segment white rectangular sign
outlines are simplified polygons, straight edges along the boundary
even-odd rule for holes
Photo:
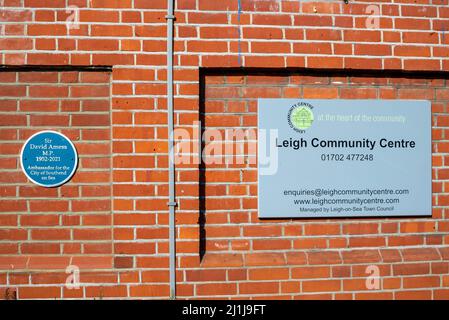
[[[316,100],[260,99],[258,105],[258,127],[259,131],[258,154],[258,209],[260,218],[301,217],[360,217],[383,216],[428,216],[432,215],[431,140],[431,105],[429,101],[406,100]]]

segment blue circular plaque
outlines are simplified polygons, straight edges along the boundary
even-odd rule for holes
[[[55,187],[60,186],[69,181],[77,169],[78,161],[78,156],[74,145],[66,136],[58,132],[52,131],[40,131],[29,138],[25,143],[22,149],[20,160],[23,171],[30,181],[38,185],[45,187]]]

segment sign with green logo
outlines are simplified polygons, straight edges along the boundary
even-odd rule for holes
[[[304,130],[309,128],[312,124],[314,120],[314,115],[312,109],[314,107],[307,103],[300,103],[300,105],[295,105],[291,107],[289,113],[288,118],[290,126],[295,130],[301,132]]]
[[[429,101],[411,100],[316,100],[260,99],[258,105],[258,209],[260,218],[331,217],[420,216],[430,216],[432,212],[431,157],[431,105]]]

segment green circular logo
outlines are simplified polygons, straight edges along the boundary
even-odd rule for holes
[[[314,119],[314,115],[312,110],[310,107],[302,105],[303,106],[297,106],[291,109],[289,115],[289,122],[293,129],[297,130],[302,131],[309,128],[313,123]]]

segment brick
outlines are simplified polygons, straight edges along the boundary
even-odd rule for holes
[[[109,97],[110,93],[110,89],[108,85],[87,85],[83,86],[76,86],[70,87],[70,96],[73,97],[93,97],[91,98],[100,97]]]
[[[355,223],[353,224],[344,224],[342,229],[344,234],[358,234],[362,235],[367,234],[375,234],[379,232],[379,225],[376,223]]]
[[[167,297],[169,294],[169,289],[168,285],[142,285],[138,286],[131,286],[130,288],[130,292],[131,296],[138,297]]]
[[[289,53],[291,52],[291,48],[290,43],[280,42],[271,41],[269,42],[254,42],[252,45],[251,49],[253,53]]]
[[[164,282],[168,282],[169,280],[169,272],[167,271],[144,271],[146,272],[142,272],[142,281],[145,282],[155,283]]]
[[[14,285],[23,284],[29,284],[30,278],[30,277],[28,274],[24,273],[10,273],[8,276],[9,283]]]
[[[93,228],[90,228],[86,229],[74,230],[73,234],[73,238],[76,240],[106,240],[111,239],[111,232],[110,228],[105,229]]]
[[[307,255],[308,263],[313,265],[326,264],[340,264],[342,260],[341,261],[340,253],[338,252],[333,252],[329,251],[329,252],[322,251],[320,252],[308,252]]]
[[[207,270],[203,269],[203,270],[199,269],[201,270],[192,270],[186,271],[186,280],[188,281],[197,282],[218,281],[225,281],[226,279],[226,270],[219,270],[221,269],[213,270]]]
[[[202,267],[236,267],[243,266],[243,259],[242,255],[238,254],[208,254],[206,255],[205,255],[201,263]]]
[[[156,112],[150,112],[146,113],[139,113],[139,114],[135,116],[135,120],[136,124],[147,124],[145,125],[152,124],[162,124],[166,122],[167,117],[166,113]]]
[[[287,252],[286,255],[287,263],[290,265],[302,265],[306,264],[307,260],[306,254],[304,252],[300,252],[296,251],[297,252]]]
[[[340,226],[337,224],[309,224],[305,225],[304,230],[305,235],[332,235],[339,234],[340,232]]]
[[[196,287],[196,291],[199,296],[220,296],[224,295],[228,296],[231,295],[235,295],[237,292],[237,285],[234,283],[214,283],[212,284],[198,284]]]
[[[278,28],[269,28],[263,27],[265,28],[249,27],[244,27],[243,29],[242,27],[242,32],[243,38],[248,39],[282,39],[283,35],[282,31]]]
[[[402,255],[404,259],[404,261],[424,261],[441,260],[440,256],[435,248],[417,248],[415,249],[412,248],[408,249],[403,249],[402,251]]]
[[[249,237],[259,237],[263,236],[266,237],[275,236],[279,236],[282,234],[282,230],[281,226],[247,226],[244,230],[243,232],[244,236]]]
[[[83,256],[73,257],[72,262],[73,265],[78,265],[81,270],[84,269],[108,269],[112,268],[113,262],[112,257],[108,255],[103,255],[105,256]]]
[[[239,286],[239,293],[242,294],[257,294],[268,293],[270,294],[279,293],[280,289],[280,287],[279,282],[248,282],[244,283],[240,283]]]
[[[29,205],[30,211],[35,212],[53,212],[64,211],[68,210],[68,203],[69,202],[60,200],[56,201],[32,200],[33,201],[29,201]]]
[[[31,238],[34,240],[66,240],[70,239],[70,230],[66,229],[33,229],[31,232]]]
[[[341,30],[325,29],[309,29],[311,30],[306,30],[306,39],[309,40],[318,40],[322,41],[327,40],[337,41],[338,40],[342,40]]]
[[[187,49],[192,52],[226,52],[228,47],[226,42],[224,41],[192,41],[187,43]]]
[[[400,224],[400,229],[402,233],[407,233],[407,232],[411,233],[426,232],[432,232],[436,230],[436,227],[435,222],[404,222]]]
[[[249,272],[249,280],[275,280],[288,279],[289,277],[289,269],[285,268],[259,268],[257,269],[250,269]]]
[[[372,59],[356,58],[345,58],[344,62],[345,68],[358,69],[363,69],[361,68],[368,69],[376,69],[380,68],[382,64],[382,60],[381,59],[377,59],[371,58]]]
[[[388,239],[388,243],[393,246],[403,245],[401,246],[408,245],[416,245],[423,244],[423,238],[420,236],[399,236],[395,237],[391,236]]]
[[[53,86],[38,85],[34,86],[29,87],[29,95],[32,97],[67,97],[68,95],[68,88],[64,86]]]
[[[114,247],[116,252],[119,254],[153,254],[156,252],[154,243],[116,243]]]
[[[72,125],[75,126],[108,126],[110,123],[109,115],[104,115],[100,114],[98,115],[76,114],[77,115],[72,115],[71,120]]]
[[[314,267],[308,266],[306,267],[292,268],[291,274],[293,279],[306,279],[325,278],[329,278],[330,276],[330,268],[328,267]]]
[[[214,23],[223,24],[227,23],[227,15],[224,13],[212,13],[194,12],[190,12],[188,15],[189,22],[195,24],[207,24]]]
[[[332,26],[332,17],[323,15],[300,15],[300,14],[294,16],[294,25],[297,26]]]
[[[16,244],[0,244],[0,254],[10,254],[8,255],[18,254],[19,252],[19,246]]]
[[[392,300],[393,298],[393,293],[391,292],[366,292],[364,293],[356,293],[355,295],[355,299],[360,300]]]
[[[376,262],[380,262],[381,258],[380,254],[379,254],[378,250],[354,250],[350,251],[346,251],[342,252],[342,256],[344,263],[359,263]]]
[[[386,249],[380,251],[382,257],[382,261],[385,262],[402,262],[402,257],[398,249],[393,249],[389,250],[389,249],[384,250]]]
[[[410,32],[405,32],[403,35],[403,42],[406,43],[419,43],[423,44],[424,43],[434,43],[434,44],[438,43],[438,35],[437,33],[429,32],[414,32],[408,31]]]
[[[17,226],[18,219],[18,215],[14,214],[2,214],[2,226]]]
[[[414,288],[423,288],[436,287],[440,286],[440,277],[438,276],[426,276],[424,277],[407,277],[403,278],[403,286],[405,289]]]
[[[12,98],[8,99],[7,100],[6,98],[1,101],[0,102],[0,107],[2,111],[17,111],[17,108],[18,104],[16,100],[15,102]]]
[[[238,38],[239,36],[239,32],[237,28],[233,27],[201,27],[200,30],[200,37],[203,38],[207,39],[232,38]]]
[[[381,34],[379,31],[357,30],[344,30],[343,33],[344,41],[370,42],[380,42],[381,38]]]
[[[293,52],[295,53],[322,54],[331,54],[332,52],[332,47],[330,43],[323,43],[319,42],[313,43],[307,42],[309,43],[294,43],[293,46]]]
[[[77,201],[72,201],[72,210],[75,211],[79,211],[83,212],[88,211],[106,211],[110,210],[110,200],[76,200]]]
[[[113,11],[109,10],[110,11],[96,10],[80,10],[80,22],[119,22],[119,19],[120,13],[117,9],[117,11]]]
[[[133,267],[133,258],[131,257],[115,257],[114,260],[114,267],[120,269],[125,268],[129,268]]]
[[[341,289],[341,281],[339,280],[314,280],[310,281],[303,281],[302,284],[302,292],[324,292],[333,291],[333,292],[342,290]]]
[[[3,97],[7,96],[11,97],[24,96],[26,91],[26,87],[22,85],[0,85],[0,93]]]
[[[245,255],[245,265],[250,266],[266,266],[285,265],[286,261],[284,255],[280,253],[251,253]]]
[[[430,272],[430,267],[429,263],[408,263],[404,264],[401,264],[393,265],[393,274],[396,275],[410,275],[429,274]]]
[[[256,56],[246,56],[245,59],[245,65],[248,67],[263,67],[268,65],[272,67],[283,67],[285,66],[284,59],[283,57],[278,57],[272,56],[274,57]]]
[[[52,286],[54,287],[20,287],[19,291],[18,292],[18,298],[21,299],[31,299],[36,298],[45,299],[56,299],[61,297],[61,289],[60,287],[56,287]]]
[[[58,103],[58,101],[46,100],[23,100],[19,102],[19,109],[22,111],[43,112],[57,112],[59,108]]]
[[[394,49],[394,55],[397,56],[406,56],[425,57],[430,57],[430,48],[426,46],[396,46]]]
[[[26,209],[26,202],[17,200],[0,200],[0,209],[2,212],[21,211],[25,211]]]
[[[116,37],[123,36],[132,36],[133,34],[132,27],[130,26],[120,26],[120,27],[112,25],[92,25],[91,28],[91,36],[106,36],[111,37],[118,36]]]
[[[288,26],[292,25],[292,17],[289,15],[284,14],[270,15],[259,14],[254,16],[253,17],[253,24],[258,25],[277,25]]]
[[[64,269],[68,266],[70,262],[70,258],[66,256],[59,256],[35,255],[30,257],[27,263],[27,267],[31,269],[38,269],[55,270],[59,270]]]
[[[107,298],[114,297],[126,297],[127,295],[127,287],[125,286],[120,286],[114,285],[112,286],[108,285],[110,286],[91,287],[87,287],[86,290],[86,297],[109,297]]]
[[[155,76],[154,70],[147,69],[129,68],[116,68],[118,69],[114,69],[113,73],[112,73],[114,80],[126,80],[130,81],[134,80],[138,81],[139,80],[149,81],[150,80],[154,80],[154,74]]]
[[[31,83],[56,83],[58,80],[58,73],[52,72],[21,72],[19,73],[18,74],[18,78],[20,82]]]
[[[3,229],[1,230],[0,231],[0,239],[3,240],[25,240],[28,238],[28,234],[27,230],[23,229]]]
[[[59,216],[57,215],[25,215],[20,217],[20,222],[22,226],[57,226],[59,223]]]
[[[253,240],[253,249],[256,250],[280,250],[291,249],[291,241],[287,240],[278,240],[272,239],[274,240]]]
[[[20,125],[26,125],[27,121],[27,119],[25,115],[21,115],[17,114],[19,115],[8,115],[8,117],[2,117],[2,119],[0,119],[0,126]]]
[[[377,45],[365,44],[355,44],[354,47],[354,53],[357,55],[363,55],[386,56],[391,55],[392,50],[390,46],[388,45],[383,45],[375,44]]]
[[[437,13],[437,8],[429,6],[409,6],[405,5],[401,7],[401,12],[403,16],[408,16],[427,17],[436,17]]]

